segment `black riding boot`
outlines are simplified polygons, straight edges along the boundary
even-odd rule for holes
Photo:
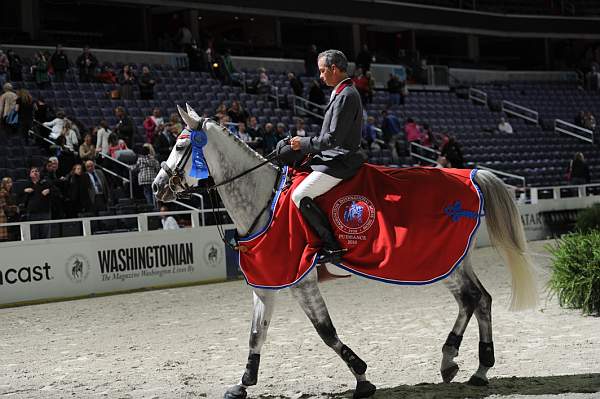
[[[346,252],[338,242],[333,233],[332,228],[326,215],[310,197],[304,197],[300,202],[300,211],[303,217],[317,234],[321,240],[323,244],[318,256],[318,263],[339,263],[342,255]]]

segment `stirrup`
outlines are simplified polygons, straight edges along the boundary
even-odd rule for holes
[[[319,252],[317,258],[317,264],[323,264],[330,263],[335,264],[340,262],[343,255],[347,252],[347,248],[333,249],[322,248]]]

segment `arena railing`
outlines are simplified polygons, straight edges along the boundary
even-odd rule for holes
[[[560,119],[554,119],[554,131],[557,133],[561,133],[565,134],[570,135],[579,139],[594,144],[594,133],[592,130],[578,126]]]
[[[488,102],[488,97],[487,93],[481,90],[470,87],[469,90],[469,99],[472,101],[480,103],[487,106]]]
[[[440,155],[439,151],[432,148],[417,143],[411,142],[409,149],[410,155],[415,158],[423,160],[432,164],[437,164],[437,159]],[[519,180],[521,187],[526,187],[526,178],[523,176],[506,172],[491,168],[481,164],[477,164],[476,168],[489,171],[500,177],[504,177],[510,179]],[[423,152],[427,152],[434,155],[436,159],[430,158],[423,154]],[[516,187],[507,183],[507,186],[515,188]]]
[[[571,198],[581,198],[600,195],[600,183],[590,183],[592,184],[576,185],[553,186],[535,187],[530,187],[530,200],[532,204],[538,203],[541,200],[555,200]]]
[[[30,221],[7,223],[0,224],[0,228],[18,226],[20,233],[20,241],[31,241],[31,227],[37,225],[44,225],[48,227],[49,236],[38,239],[47,239],[73,237],[81,236],[86,237],[98,235],[119,234],[133,232],[144,232],[156,230],[161,230],[161,228],[155,229],[149,229],[149,219],[163,216],[174,215],[190,215],[190,219],[191,223],[190,228],[198,228],[207,226],[204,213],[209,212],[213,213],[213,210],[200,210],[185,204],[180,204],[191,209],[186,211],[151,212],[134,214],[125,214],[105,216],[65,219],[53,219],[37,221]],[[107,231],[99,229],[93,229],[94,222],[100,222],[105,223],[112,220],[115,224],[119,222],[123,223],[127,220],[133,221],[135,218],[135,223],[131,223],[131,227],[135,227],[135,230],[131,230],[118,228],[113,231]],[[64,231],[64,224],[70,224],[69,234],[60,237],[52,236],[52,231]],[[226,212],[225,208],[217,208],[214,212]]]
[[[505,113],[513,115],[534,123],[539,125],[539,113],[534,110],[517,104],[506,100],[503,100],[501,104],[501,111]]]
[[[300,96],[292,95],[293,99],[294,99],[293,104],[293,112],[295,115],[298,114],[298,111],[301,111],[302,113],[310,115],[322,120],[324,116],[313,111],[308,107],[313,107],[323,111],[327,108],[325,106],[312,102]],[[302,105],[298,104],[302,102]]]

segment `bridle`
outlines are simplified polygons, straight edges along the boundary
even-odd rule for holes
[[[198,192],[200,188],[191,186],[187,182],[185,176],[185,166],[189,160],[192,154],[192,146],[191,141],[186,144],[183,155],[172,170],[165,161],[161,162],[161,169],[167,174],[168,178],[167,186],[176,199],[190,199],[193,194]],[[221,217],[215,208],[216,200],[215,192],[217,188],[233,182],[238,179],[263,166],[271,163],[279,157],[275,150],[266,156],[266,160],[238,174],[219,183],[215,183],[205,188],[208,192],[210,197],[213,215],[214,215],[218,230],[222,240],[226,245],[235,250],[243,250],[241,246],[237,245],[237,241],[234,245],[225,240]],[[278,173],[271,198],[255,218],[253,222],[244,236],[248,235],[253,230],[265,211],[270,210],[271,203],[276,194],[281,176],[282,169],[277,167]],[[185,132],[179,135],[178,139],[186,139],[190,137],[189,133]],[[177,191],[178,187],[182,190]]]

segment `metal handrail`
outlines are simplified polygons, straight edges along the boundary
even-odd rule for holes
[[[292,95],[294,100],[293,105],[293,110],[294,114],[297,114],[297,108],[303,112],[313,116],[319,119],[324,119],[323,115],[316,113],[306,107],[309,106],[313,106],[318,108],[322,110],[326,110],[326,107],[308,100],[300,96]],[[301,101],[305,103],[305,106],[298,105],[296,102]]]
[[[594,142],[594,132],[590,129],[584,128],[560,119],[554,119],[554,130],[555,132],[567,134],[593,144]],[[568,127],[587,134],[590,137],[583,136],[558,126],[558,124],[568,126]]]
[[[469,89],[469,99],[473,101],[482,103],[483,105],[487,105],[488,101],[488,97],[487,93],[479,89],[478,89],[471,87]],[[477,97],[475,94],[479,95],[481,97]]]
[[[523,181],[522,182],[522,186],[526,188],[526,178],[523,176],[506,172],[491,168],[484,165],[478,164],[477,163],[477,168],[480,169],[489,171],[495,174],[512,178]]]
[[[522,106],[507,100],[503,100],[501,104],[501,108],[502,112],[508,113],[529,121],[539,124],[539,113],[533,109]],[[516,108],[520,110],[526,111],[530,113],[535,115],[535,117],[532,117],[507,108],[506,109],[505,105]]]

